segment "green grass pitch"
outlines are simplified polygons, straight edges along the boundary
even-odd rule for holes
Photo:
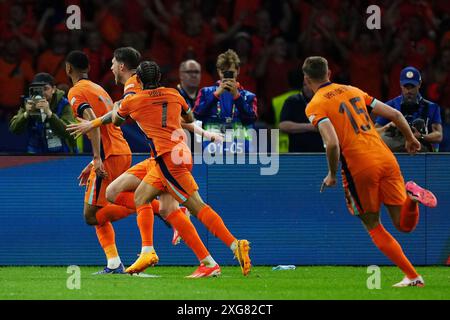
[[[67,267],[0,267],[0,300],[11,299],[17,300],[26,299],[49,299],[54,300],[73,299],[77,300],[90,299],[108,299],[193,300],[252,300],[347,299],[381,299],[385,300],[398,299],[450,299],[450,267],[418,267],[418,272],[422,274],[426,282],[426,287],[391,288],[391,285],[401,280],[402,274],[396,267],[381,267],[381,289],[368,290],[366,282],[369,276],[366,267],[308,266],[300,266],[295,270],[272,271],[271,267],[255,266],[248,277],[242,277],[239,267],[223,267],[221,276],[216,278],[188,279],[183,278],[194,271],[196,267],[180,267],[156,266],[147,270],[145,274],[158,275],[158,278],[140,277],[125,275],[111,275],[93,276],[92,272],[98,271],[101,267],[81,267],[80,289],[67,289],[68,276]]]

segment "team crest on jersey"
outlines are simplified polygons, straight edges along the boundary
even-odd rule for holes
[[[312,115],[308,118],[311,123],[313,123],[314,119],[315,119],[315,115]]]
[[[73,106],[76,101],[76,99],[77,98],[73,97],[70,102],[72,106]]]

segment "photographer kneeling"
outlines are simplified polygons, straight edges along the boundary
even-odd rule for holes
[[[410,125],[415,136],[421,143],[421,152],[435,152],[439,151],[439,144],[442,140],[442,123],[441,119],[440,108],[437,104],[424,99],[419,92],[421,84],[421,76],[419,71],[413,67],[406,67],[401,72],[400,77],[401,95],[385,103],[400,111],[404,116]],[[393,152],[404,152],[405,139],[393,123],[382,117],[377,117],[375,125],[383,140]]]
[[[60,153],[77,152],[76,142],[66,129],[67,124],[75,122],[74,116],[68,100],[64,96],[64,91],[57,89],[54,83],[54,78],[50,75],[46,73],[39,73],[34,78],[29,88],[29,95],[24,100],[24,104],[16,115],[10,120],[10,131],[16,134],[20,134],[27,130],[29,138],[28,143],[28,153]]]

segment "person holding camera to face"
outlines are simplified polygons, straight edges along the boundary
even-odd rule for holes
[[[400,111],[404,116],[408,122],[415,136],[421,143],[421,152],[435,152],[439,151],[439,144],[443,138],[441,117],[439,105],[423,98],[419,91],[422,83],[420,72],[415,68],[410,66],[405,68],[401,71],[400,78],[401,95],[387,102],[386,104]],[[386,144],[394,152],[404,152],[405,139],[393,123],[379,116],[376,120],[375,126]]]
[[[24,104],[16,115],[11,119],[9,128],[12,133],[19,134],[28,131],[29,138],[27,151],[30,153],[61,153],[78,152],[76,142],[66,129],[67,124],[75,122],[74,116],[69,103],[63,91],[56,88],[53,77],[47,73],[38,73],[34,78],[29,88],[29,94],[24,100]]]
[[[224,138],[223,144],[219,146],[208,141],[203,141],[203,147],[208,149],[209,153],[238,153],[251,152],[255,151],[252,142],[252,135],[247,131],[254,128],[254,124],[257,118],[257,99],[255,94],[244,89],[237,80],[239,72],[240,60],[235,51],[230,49],[219,55],[216,64],[217,70],[220,80],[213,86],[202,88],[199,93],[193,111],[196,119],[202,121],[202,126],[206,131],[218,134],[222,134]]]

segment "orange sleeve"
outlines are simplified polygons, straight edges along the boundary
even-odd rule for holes
[[[128,99],[123,99],[117,112],[117,116],[119,116],[122,120],[126,120],[126,119],[130,114],[131,113],[130,108],[130,100],[132,100],[131,97]]]
[[[181,97],[178,99],[180,103],[182,108],[182,112],[180,112],[184,115],[188,114],[192,111],[191,110],[190,106],[189,106],[184,98]]]
[[[87,100],[76,87],[72,87],[69,91],[68,96],[68,98],[74,114],[81,118],[83,118],[83,114],[84,110],[91,107],[88,102]]]
[[[124,99],[133,95],[137,93],[140,89],[134,81],[129,81],[131,82],[127,82],[124,88],[124,92],[122,98],[123,99]]]
[[[321,121],[328,118],[327,114],[324,109],[320,107],[320,103],[314,103],[312,100],[305,109],[305,113],[309,120],[313,125],[317,127],[320,121]]]
[[[373,108],[376,101],[376,99],[365,92],[361,90],[360,90],[365,102],[366,106]]]

